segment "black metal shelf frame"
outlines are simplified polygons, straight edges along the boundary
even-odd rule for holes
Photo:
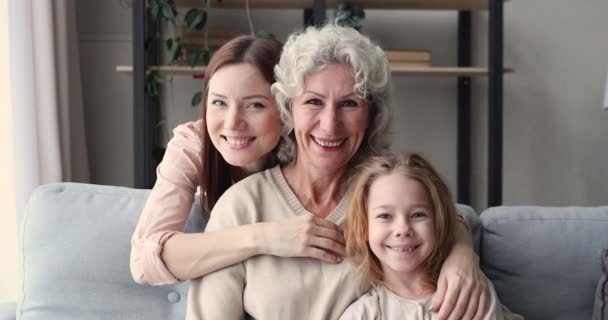
[[[152,188],[156,178],[155,169],[157,162],[154,157],[157,135],[156,125],[159,115],[159,98],[150,98],[145,94],[146,66],[160,63],[159,44],[153,41],[147,43],[155,49],[148,55],[145,50],[146,42],[156,38],[151,35],[159,33],[159,25],[148,17],[144,0],[135,0],[133,4],[133,42],[134,132],[134,184],[136,188]],[[488,52],[489,56],[488,95],[488,184],[487,207],[496,206],[502,203],[503,116],[503,0],[489,0]],[[470,189],[471,153],[471,77],[457,77],[458,92],[457,105],[458,109],[457,122],[457,202],[471,205]],[[471,11],[458,11],[458,67],[471,67]],[[312,9],[304,9],[304,25],[321,25],[325,19],[325,0],[315,0]]]

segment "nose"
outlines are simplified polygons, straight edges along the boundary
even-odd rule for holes
[[[242,129],[245,124],[245,120],[244,122],[241,114],[242,110],[236,106],[230,106],[226,112],[225,114],[224,123],[224,127],[227,129]]]
[[[399,219],[399,220],[395,222],[394,229],[395,227],[394,232],[395,236],[400,238],[403,237],[411,237],[413,234],[413,230],[408,220],[406,219]]]
[[[339,110],[335,103],[328,103],[322,111],[320,117],[320,125],[321,129],[326,133],[333,134],[339,129],[341,121]]]

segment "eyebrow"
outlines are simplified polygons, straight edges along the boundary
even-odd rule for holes
[[[270,98],[265,95],[257,94],[252,94],[254,95],[250,95],[242,97],[239,99],[244,100],[258,98],[267,99],[265,100],[270,100]],[[213,93],[213,92],[209,94],[215,96],[222,98],[227,99],[227,96],[217,93]]]
[[[422,203],[416,203],[410,207],[413,208],[420,208],[431,209],[431,208],[428,204]],[[390,205],[381,205],[371,208],[375,210],[380,209],[386,210],[389,209],[394,209],[394,206]]]
[[[309,90],[307,90],[303,92],[305,93],[309,93],[323,98],[325,98],[327,97],[317,92]],[[339,98],[339,99],[343,99],[348,98],[354,95],[355,96],[357,95],[353,92],[351,92]]]
[[[378,209],[382,209],[384,210],[389,209],[393,209],[393,206],[389,205],[379,205],[381,206],[377,206],[371,209],[377,210]]]

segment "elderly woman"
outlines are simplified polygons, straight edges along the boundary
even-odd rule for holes
[[[206,230],[210,231],[258,222],[279,221],[292,216],[319,217],[339,225],[343,224],[350,196],[348,182],[354,168],[368,157],[385,151],[390,112],[387,105],[390,70],[382,49],[354,30],[333,26],[326,26],[321,29],[309,28],[304,32],[290,36],[284,47],[279,64],[275,68],[277,81],[272,88],[280,109],[288,142],[279,153],[283,160],[290,161],[285,167],[277,166],[244,179],[225,192],[213,210]],[[357,287],[355,267],[347,263],[330,264],[311,258],[285,258],[267,255],[259,255],[193,281],[190,289],[187,314],[187,319],[243,319],[245,313],[256,319],[337,319],[351,302],[368,289]],[[484,308],[485,282],[480,280],[474,254],[465,227],[461,226],[461,237],[443,268],[449,270],[438,281],[448,283],[448,293],[444,302],[446,314],[455,319],[472,319],[478,308]],[[311,244],[317,247],[328,247],[323,238],[315,238],[318,243]],[[327,238],[335,237],[336,229],[326,228]]]

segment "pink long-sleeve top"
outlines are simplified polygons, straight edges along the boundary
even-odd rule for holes
[[[188,218],[199,182],[202,168],[200,132],[201,126],[201,120],[180,125],[173,130],[174,137],[168,143],[163,160],[157,168],[157,179],[142,212],[131,240],[130,270],[134,279],[137,283],[158,285],[171,284],[181,282],[168,269],[162,259],[162,252],[164,244],[169,238],[176,234],[181,233]]]

